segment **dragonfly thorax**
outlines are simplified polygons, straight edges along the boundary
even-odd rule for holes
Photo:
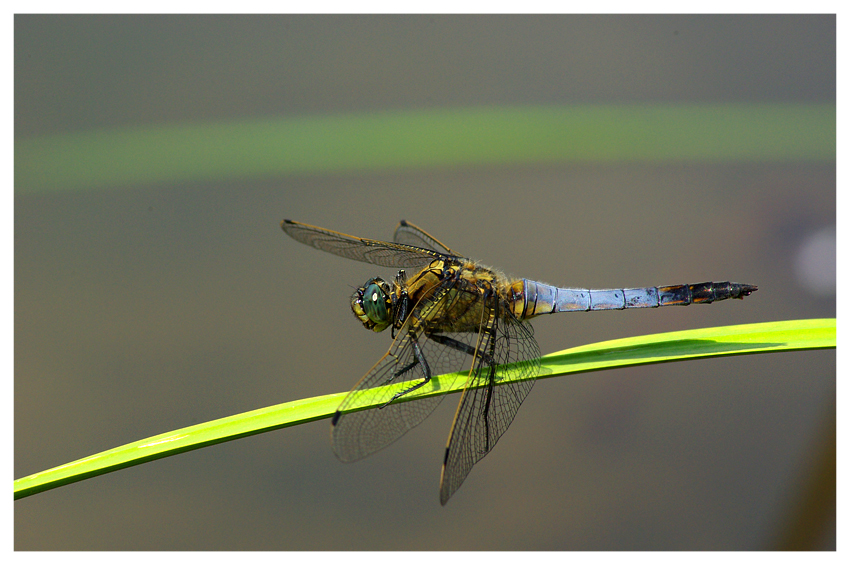
[[[383,331],[393,323],[394,305],[393,298],[396,294],[390,283],[378,277],[368,280],[365,285],[354,292],[351,298],[351,308],[355,315],[367,329],[377,332]]]

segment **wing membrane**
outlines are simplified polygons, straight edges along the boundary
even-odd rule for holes
[[[500,313],[495,298],[488,318],[483,322],[475,363],[468,382],[461,398],[449,438],[441,479],[441,504],[445,504],[463,482],[475,464],[483,458],[493,447],[512,422],[520,406],[532,388],[534,379],[522,380],[536,373],[539,366],[539,350],[530,324],[519,320],[503,307]]]
[[[285,219],[281,224],[282,229],[295,240],[318,249],[346,258],[365,262],[386,267],[413,268],[422,268],[443,255],[431,249],[425,249],[411,245],[399,243],[392,243],[356,237],[325,229]]]
[[[435,251],[441,254],[456,256],[460,256],[444,244],[420,228],[409,222],[402,220],[396,229],[393,240],[397,243],[414,246]]]

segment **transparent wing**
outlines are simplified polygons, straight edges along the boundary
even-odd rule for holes
[[[369,371],[344,399],[334,416],[332,433],[334,451],[341,461],[356,461],[391,444],[430,415],[445,395],[440,395],[405,401],[404,396],[381,408],[359,409],[373,403],[385,403],[391,401],[392,393],[381,387],[393,383],[409,383],[411,387],[425,379],[425,368],[419,360],[420,355],[425,360],[432,376],[456,372],[471,367],[472,357],[467,353],[429,338],[424,330],[423,319],[431,319],[438,312],[451,307],[463,292],[455,290],[449,284],[437,286],[415,307],[385,356]],[[469,348],[476,346],[477,335],[469,333],[441,333],[439,338],[448,338]],[[432,390],[434,380],[415,392]]]
[[[402,219],[396,230],[393,239],[396,243],[414,246],[435,251],[441,254],[456,256],[460,256],[441,242],[417,226]]]
[[[422,268],[443,255],[430,249],[425,249],[411,245],[385,242],[356,237],[290,220],[284,220],[281,224],[282,229],[295,240],[321,250],[343,257],[386,267],[417,268]]]
[[[483,323],[475,363],[468,382],[462,395],[449,438],[441,479],[441,504],[445,504],[461,485],[475,464],[487,454],[510,425],[522,403],[532,388],[534,380],[521,380],[536,374],[539,366],[539,350],[530,324],[519,320],[503,307],[498,311],[498,301],[494,300],[488,318]]]

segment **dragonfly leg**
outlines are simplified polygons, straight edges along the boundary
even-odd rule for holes
[[[487,376],[486,383],[487,394],[483,409],[484,421],[486,430],[485,437],[485,444],[483,450],[479,453],[486,454],[491,449],[490,442],[490,416],[489,416],[496,380],[496,371],[497,365],[494,361],[496,344],[497,338],[495,324],[498,318],[499,312],[499,304],[496,300],[494,305],[490,318],[484,331],[490,336],[487,345],[488,350],[484,355],[482,359],[486,365]]]
[[[488,352],[480,351],[477,354],[481,358],[481,362],[487,372],[486,383],[487,392],[482,411],[484,415],[485,435],[484,433],[485,442],[484,449],[478,453],[487,453],[490,448],[490,421],[489,414],[496,381],[496,372],[497,364],[494,359],[495,346],[496,336],[493,328],[486,328],[485,332],[490,336],[489,340]],[[427,337],[433,340],[444,345],[468,354],[473,357],[477,355],[475,348],[466,344],[445,336],[437,334],[432,334]]]
[[[388,401],[379,407],[379,409],[385,407],[397,399],[423,386],[431,380],[431,370],[419,345],[415,338],[415,336],[411,335],[412,346],[414,352],[415,360],[407,366],[395,373],[391,381],[408,371],[417,365],[421,365],[424,376],[420,382],[403,391],[397,393]]]
[[[462,352],[466,353],[475,358],[476,352],[475,348],[452,338],[438,334],[429,334],[428,337],[434,341]],[[489,364],[495,364],[492,357],[483,352],[480,352],[483,360]]]
[[[395,337],[395,330],[397,326],[400,327],[406,320],[410,311],[410,301],[407,289],[403,289],[400,294],[396,307],[396,319],[393,324],[391,333],[393,340]]]
[[[484,449],[479,453],[487,453],[490,449],[490,419],[489,414],[496,381],[496,364],[492,362],[486,362],[488,358],[492,361],[495,348],[496,335],[492,327],[487,329],[491,336],[489,346],[491,351],[483,357],[486,365],[487,376],[486,383],[487,394],[483,409],[485,429],[486,428]]]
[[[392,326],[391,335],[394,340],[396,327],[401,327],[404,322],[405,322],[410,310],[409,297],[406,285],[407,276],[405,270],[401,268],[396,275],[396,282],[402,290],[397,304],[395,308],[396,314],[396,318]]]

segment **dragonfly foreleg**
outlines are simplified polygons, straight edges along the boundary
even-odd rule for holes
[[[402,290],[395,309],[396,313],[396,318],[392,326],[391,333],[392,338],[395,338],[396,327],[400,327],[406,320],[410,310],[409,297],[406,285],[407,276],[405,270],[401,268],[396,275],[396,283]]]
[[[417,365],[421,366],[424,377],[421,381],[407,389],[399,392],[392,396],[392,398],[378,408],[383,408],[399,398],[423,386],[431,380],[431,370],[414,335],[411,333],[410,338],[415,360],[405,367],[394,373],[394,375],[387,384],[413,368]]]

